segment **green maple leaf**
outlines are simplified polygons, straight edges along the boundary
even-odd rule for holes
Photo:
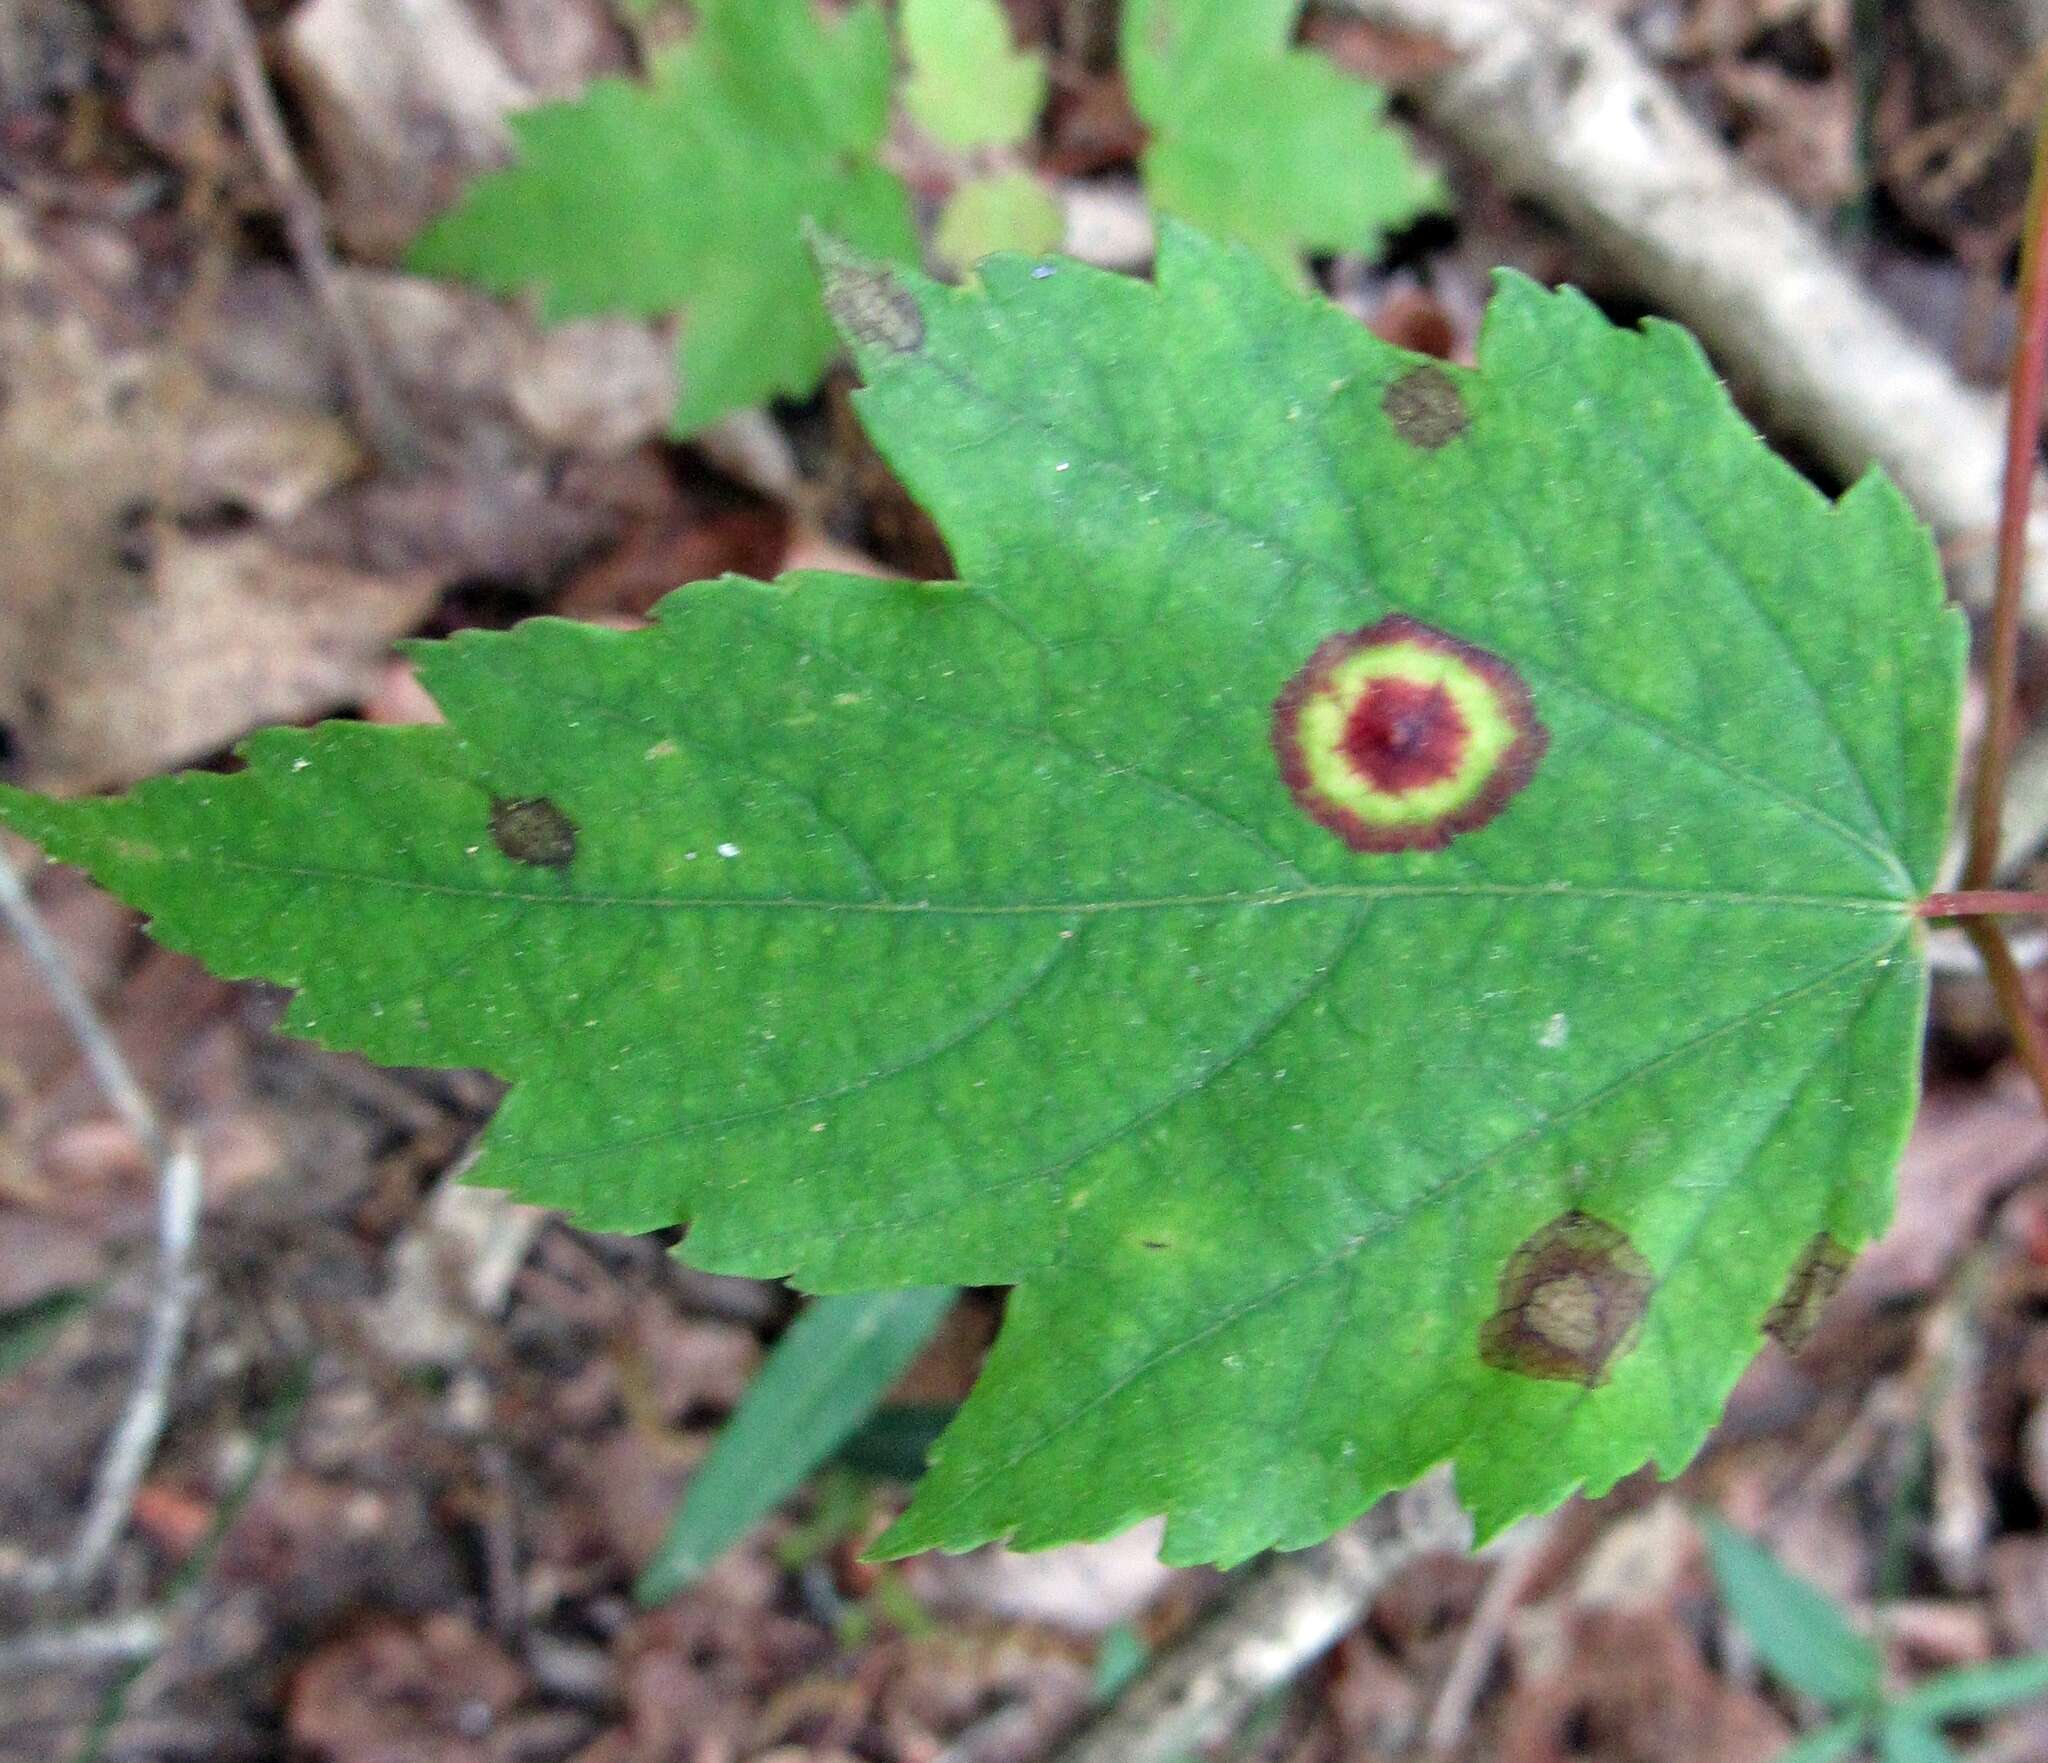
[[[1141,162],[1148,195],[1158,209],[1218,234],[1245,241],[1283,272],[1297,274],[1303,250],[1375,251],[1385,232],[1443,204],[1442,186],[1414,162],[1401,135],[1384,121],[1385,96],[1378,88],[1350,78],[1323,56],[1290,48],[1303,0],[1128,0],[1122,33],[1124,65],[1134,105],[1153,136]]]
[[[1047,81],[1045,57],[1013,48],[1008,20],[998,0],[903,0],[898,22],[911,72],[904,89],[904,104],[918,124],[936,139],[955,148],[1019,144],[1030,135],[1044,101]]]
[[[1029,172],[1014,170],[969,180],[952,193],[939,219],[933,238],[934,256],[947,265],[964,272],[985,257],[1000,251],[1019,251],[1035,255],[1055,251],[1063,237],[1064,219],[1058,200]]]
[[[1168,228],[1157,288],[1064,264],[992,259],[974,289],[945,290],[834,254],[826,287],[867,375],[864,420],[950,539],[964,585],[890,584],[820,575],[687,588],[637,635],[544,620],[415,651],[447,726],[264,732],[235,776],[185,775],[91,804],[0,793],[0,816],[153,914],[158,935],[224,971],[294,986],[290,1030],[392,1062],[488,1066],[514,1085],[473,1174],[605,1230],[688,1221],[693,1262],[830,1290],[943,1283],[1015,1285],[1001,1341],[888,1549],[1091,1538],[1164,1511],[1172,1559],[1228,1561],[1321,1535],[1446,1458],[1483,1528],[1695,1451],[1766,1328],[1791,1336],[1890,1208],[1890,1172],[1911,1111],[1926,985],[1920,923],[1953,783],[1962,640],[1924,534],[1878,477],[1830,504],[1758,443],[1682,331],[1617,331],[1580,298],[1503,278],[1471,373],[1409,357],[1234,253]]]
[[[836,349],[801,233],[807,219],[879,255],[915,261],[918,245],[906,191],[875,157],[886,132],[893,61],[883,14],[868,0],[827,28],[807,0],[700,0],[696,34],[656,65],[647,83],[602,79],[573,101],[544,105],[514,117],[517,163],[481,179],[414,243],[409,261],[422,272],[461,276],[501,292],[535,289],[547,319],[616,312],[681,316],[679,434],[693,433],[721,415],[779,394],[808,395]]]

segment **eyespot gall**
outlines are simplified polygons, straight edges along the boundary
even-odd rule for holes
[[[1797,1352],[1812,1335],[1827,1303],[1842,1284],[1854,1259],[1849,1250],[1826,1233],[1818,1233],[1806,1244],[1789,1277],[1785,1289],[1763,1321],[1763,1330],[1789,1351]]]
[[[523,864],[552,869],[566,868],[574,859],[577,848],[577,827],[552,801],[544,797],[494,799],[490,814],[490,833],[494,844],[506,857]]]
[[[1382,409],[1399,438],[1424,451],[1437,451],[1459,437],[1469,427],[1470,415],[1459,387],[1446,370],[1428,363],[1411,369],[1389,384],[1382,398]]]
[[[1648,1263],[1619,1228],[1573,1209],[1546,1224],[1517,1247],[1500,1276],[1497,1309],[1480,1328],[1480,1359],[1495,1369],[1543,1380],[1570,1381],[1591,1389],[1605,1382],[1612,1363],[1632,1347],[1655,1283]]]
[[[1271,736],[1283,779],[1299,807],[1352,848],[1363,853],[1435,849],[1493,819],[1531,778],[1549,739],[1519,674],[1498,656],[1404,615],[1392,615],[1365,629],[1328,637],[1282,690],[1274,705]]]

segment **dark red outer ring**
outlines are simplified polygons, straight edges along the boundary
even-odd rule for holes
[[[1548,731],[1537,717],[1533,701],[1519,673],[1499,656],[1404,614],[1392,614],[1363,629],[1328,636],[1279,694],[1272,709],[1271,738],[1284,783],[1301,809],[1357,852],[1382,854],[1443,849],[1457,836],[1486,825],[1529,781],[1548,747]],[[1474,799],[1449,814],[1403,826],[1369,822],[1325,795],[1313,782],[1298,734],[1302,707],[1325,684],[1336,665],[1365,648],[1409,642],[1459,659],[1484,679],[1517,734]]]

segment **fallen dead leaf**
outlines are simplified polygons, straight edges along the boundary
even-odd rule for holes
[[[452,201],[470,176],[510,158],[511,139],[506,117],[538,96],[508,65],[469,9],[457,0],[311,0],[292,14],[282,33],[284,71],[304,109],[336,234],[349,251],[373,260],[394,258],[433,214]]]
[[[286,1725],[292,1744],[320,1763],[492,1763],[487,1741],[497,1723],[526,1693],[527,1676],[503,1651],[456,1616],[436,1615],[416,1626],[385,1622],[317,1651],[295,1674],[287,1698]]]
[[[217,751],[258,725],[299,720],[359,699],[374,685],[392,642],[419,624],[439,591],[431,577],[381,577],[290,554],[259,531],[199,540],[164,522],[134,536],[140,581],[112,583],[97,608],[74,603],[43,620],[23,673],[31,673],[33,710],[25,720],[20,776],[37,787],[69,791],[123,782]]]
[[[1181,1576],[1157,1559],[1165,1525],[1155,1519],[1105,1541],[1024,1554],[993,1546],[959,1556],[933,1555],[919,1559],[914,1584],[920,1600],[935,1612],[1034,1623],[1092,1636],[1137,1616]]]
[[[1783,1722],[1759,1699],[1727,1684],[1709,1670],[1693,1637],[1671,1614],[1638,1610],[1577,1610],[1566,1616],[1563,1661],[1558,1670],[1515,1684],[1503,1699],[1495,1746],[1480,1753],[1496,1763],[1561,1763],[1595,1756],[1603,1763],[1766,1763],[1783,1752],[1791,1736]]]
[[[1890,1229],[1858,1259],[1842,1289],[1822,1313],[1818,1330],[1801,1353],[1822,1360],[1840,1342],[1863,1330],[1878,1307],[1934,1291],[1955,1259],[1980,1233],[1986,1208],[2048,1155],[2048,1125],[2032,1092],[2019,1086],[1934,1084],[1928,1088],[1901,1163],[1897,1206]]]
[[[299,719],[345,703],[366,689],[392,638],[420,620],[435,590],[426,580],[382,577],[285,554],[261,523],[290,517],[357,469],[360,457],[346,430],[331,415],[219,389],[185,352],[122,337],[87,315],[96,304],[86,275],[39,241],[23,208],[0,203],[0,356],[8,360],[8,398],[0,408],[0,533],[6,534],[11,568],[0,590],[0,725],[9,731],[11,775],[36,787],[67,792],[117,784],[214,751],[261,722]]]

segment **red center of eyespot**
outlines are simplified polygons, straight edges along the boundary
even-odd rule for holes
[[[1377,790],[1398,795],[1445,782],[1457,774],[1470,738],[1469,726],[1448,690],[1440,684],[1426,685],[1394,676],[1372,680],[1349,715],[1339,747],[1344,757]]]

